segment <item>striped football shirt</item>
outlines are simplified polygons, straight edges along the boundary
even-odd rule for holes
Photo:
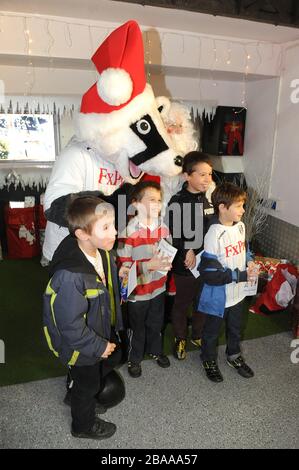
[[[151,226],[146,226],[140,222],[137,216],[130,220],[125,232],[121,234],[118,239],[118,246],[117,253],[119,266],[131,267],[132,263],[136,260],[137,270],[137,286],[127,299],[131,301],[149,300],[154,298],[166,290],[166,283],[167,273],[162,273],[158,271],[149,271],[147,268],[147,262],[153,257],[158,244],[162,238],[170,241],[170,235],[168,227],[162,223]]]

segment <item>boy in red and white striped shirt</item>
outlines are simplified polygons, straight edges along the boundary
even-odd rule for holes
[[[137,269],[137,286],[128,298],[128,317],[129,325],[128,334],[129,340],[128,363],[128,372],[133,377],[141,377],[141,362],[145,352],[155,359],[158,365],[165,368],[170,366],[169,360],[162,352],[162,340],[161,333],[164,317],[164,299],[166,287],[167,272],[172,268],[169,258],[159,255],[157,247],[161,239],[170,239],[169,228],[160,221],[161,204],[161,189],[158,183],[151,181],[144,181],[136,185],[132,197],[132,204],[137,210],[137,215],[130,220],[125,232],[120,235],[118,243],[118,262],[120,266],[129,267],[136,261]]]

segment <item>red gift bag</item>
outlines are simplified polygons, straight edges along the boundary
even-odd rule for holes
[[[40,247],[37,234],[36,223],[36,207],[20,208],[10,208],[8,205],[5,209],[5,218],[8,252],[8,259],[30,258],[40,254]]]
[[[251,306],[249,310],[253,313],[259,314],[263,313],[274,312],[281,310],[285,310],[293,298],[295,294],[296,285],[298,276],[298,272],[295,266],[289,263],[283,264],[281,263],[277,265],[274,275],[271,280],[266,285],[263,291],[257,299],[254,305]]]
[[[43,205],[40,204],[36,206],[37,214],[37,219],[38,227],[40,230],[44,230],[46,226],[47,221],[44,214],[44,209]]]
[[[39,239],[39,243],[41,248],[42,248],[44,242],[45,234],[45,230],[47,221],[44,214],[44,209],[43,205],[40,204],[36,206],[37,216],[37,222]]]

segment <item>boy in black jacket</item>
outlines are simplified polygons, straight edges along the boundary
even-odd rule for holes
[[[172,264],[176,289],[176,294],[172,311],[172,322],[175,339],[174,356],[181,361],[186,358],[187,318],[189,305],[196,300],[200,286],[200,278],[195,278],[189,269],[194,269],[196,262],[196,255],[202,250],[203,240],[209,218],[213,215],[214,211],[212,204],[208,201],[205,194],[212,183],[212,166],[208,156],[198,151],[193,151],[184,156],[183,173],[186,181],[180,191],[171,198],[168,205],[166,218],[172,237],[174,247],[178,249]],[[192,316],[192,337],[191,342],[199,348],[201,344],[201,335],[204,319],[204,315],[194,309]]]
[[[49,347],[62,363],[70,367],[73,384],[71,395],[72,435],[76,437],[102,439],[112,436],[116,430],[116,426],[99,418],[99,412],[96,408],[96,396],[101,389],[104,377],[120,362],[121,356],[118,339],[118,332],[122,326],[116,266],[110,252],[115,242],[116,231],[114,225],[114,211],[111,205],[96,197],[74,197],[67,210],[67,217],[70,233],[60,244],[54,254],[50,267],[51,277],[44,296],[44,308],[43,312],[44,328]]]

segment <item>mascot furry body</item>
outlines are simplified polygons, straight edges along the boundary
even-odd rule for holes
[[[154,96],[151,86],[146,83],[142,37],[138,24],[134,21],[129,21],[110,34],[93,56],[92,59],[99,73],[100,78],[83,96],[77,124],[76,135],[56,161],[46,190],[44,209],[48,220],[43,251],[46,258],[51,259],[55,249],[68,232],[61,216],[61,212],[67,202],[60,197],[84,191],[98,191],[106,195],[111,195],[125,183],[136,184],[144,172],[168,178],[173,178],[181,173],[182,155],[177,153],[173,141],[164,124],[160,112],[164,109],[164,104],[159,105]],[[60,217],[57,217],[57,203],[60,199]]]

